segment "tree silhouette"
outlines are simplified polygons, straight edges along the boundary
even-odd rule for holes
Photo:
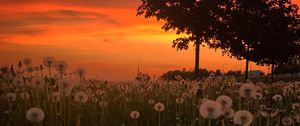
[[[260,52],[256,62],[259,64],[265,65],[271,65],[272,76],[271,77],[271,82],[273,82],[273,75],[274,65],[277,66],[287,62],[289,57],[295,56],[300,54],[300,50],[299,35],[300,34],[299,27],[300,22],[299,17],[298,13],[297,15],[298,7],[295,5],[291,4],[286,1],[282,2],[280,2],[276,5],[280,7],[277,7],[270,10],[270,14],[265,17],[268,19],[266,19],[270,26],[266,26],[266,31],[263,36],[262,40],[263,42],[258,46],[258,50],[260,50]],[[272,44],[272,48],[267,48],[271,46]]]
[[[219,27],[220,31],[216,37],[221,41],[214,41],[214,43],[210,43],[212,47],[217,48],[221,48],[223,51],[223,53],[235,57],[239,59],[246,59],[246,64],[245,81],[248,77],[248,66],[249,60],[255,62],[260,65],[280,64],[286,62],[288,57],[298,54],[300,50],[299,45],[299,16],[297,12],[298,7],[290,2],[290,0],[237,0],[230,3],[231,4],[226,4],[224,8],[223,23]]]
[[[181,37],[174,40],[172,46],[178,50],[187,49],[192,41],[196,47],[195,62],[195,71],[194,78],[198,77],[199,63],[199,55],[200,45],[203,43],[207,44],[211,48],[218,48],[222,49],[223,53],[238,59],[246,59],[246,64],[245,81],[248,77],[248,65],[250,60],[260,65],[267,65],[274,64],[271,66],[286,62],[288,57],[298,54],[300,50],[299,45],[299,16],[297,13],[298,7],[289,0],[230,0],[226,1],[214,0],[142,0],[142,4],[138,8],[137,15],[145,15],[145,18],[155,17],[158,21],[163,20],[165,23],[162,28],[166,31],[175,29],[177,34],[187,34],[189,37]]]
[[[195,79],[193,77],[193,71],[179,70],[175,70],[171,71],[167,71],[167,72],[162,74],[161,78],[165,80],[176,80],[176,77],[179,76],[183,79],[186,80],[191,80]],[[207,77],[212,73],[213,73],[212,71],[208,71],[208,70],[204,68],[200,68],[199,71],[199,77],[197,78],[203,78]]]
[[[138,7],[137,11],[137,15],[143,15],[147,18],[154,17],[159,21],[161,20],[165,23],[162,27],[165,31],[174,30],[176,31],[176,34],[184,34],[188,36],[184,37],[179,37],[173,41],[173,48],[177,48],[177,50],[181,50],[188,49],[190,43],[193,43],[195,47],[195,59],[194,80],[199,76],[199,59],[200,45],[204,43],[209,43],[215,40],[215,35],[218,30],[217,24],[221,18],[219,13],[223,13],[221,4],[226,4],[222,1],[218,0],[141,0],[142,4]]]

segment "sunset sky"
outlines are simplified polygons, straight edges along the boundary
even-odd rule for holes
[[[161,28],[163,22],[157,22],[153,19],[146,19],[142,16],[136,17],[136,9],[139,4],[139,0],[0,0],[0,65],[11,64],[26,57],[31,58],[34,65],[38,65],[42,63],[42,59],[47,56],[52,56],[59,60],[64,60],[69,64],[68,71],[72,71],[77,67],[86,67],[89,77],[95,77],[97,74],[99,79],[118,80],[128,80],[132,79],[136,76],[138,59],[140,59],[140,68],[142,72],[152,75],[158,75],[166,71],[185,68],[189,70],[193,69],[194,63],[194,49],[192,46],[186,51],[176,51],[172,46],[172,40],[176,38],[175,32],[164,32]],[[220,51],[216,51],[202,46],[200,54],[200,67],[212,70],[220,69],[226,71],[230,69],[237,70],[244,69],[245,61],[239,61],[222,55]],[[267,67],[261,67],[255,66],[253,62],[249,69],[260,69],[266,72],[269,71]],[[299,6],[300,0],[294,0]]]

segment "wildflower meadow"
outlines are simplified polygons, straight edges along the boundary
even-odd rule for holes
[[[193,81],[184,80],[179,75],[175,81],[153,80],[125,81],[110,81],[91,79],[85,76],[88,71],[83,68],[79,68],[70,73],[66,73],[67,65],[64,61],[57,61],[51,57],[45,57],[41,66],[33,66],[29,58],[24,59],[15,70],[8,67],[2,67],[0,75],[0,125],[3,126],[109,126],[296,126],[300,125],[300,82],[253,83],[249,81],[246,83],[236,82],[234,78],[229,78],[219,77],[212,75],[201,80]]]

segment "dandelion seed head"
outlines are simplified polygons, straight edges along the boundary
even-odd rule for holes
[[[295,121],[298,123],[300,123],[300,114],[296,114],[295,117]]]
[[[55,65],[55,69],[61,74],[64,74],[66,71],[68,66],[67,65],[65,62],[66,61],[57,61]]]
[[[222,95],[220,96],[215,100],[221,104],[223,109],[226,108],[230,108],[232,105],[232,101],[231,97],[224,95]]]
[[[35,71],[35,67],[32,65],[28,65],[25,69],[26,71],[30,73]]]
[[[13,84],[18,87],[23,87],[24,86],[24,82],[23,78],[19,77],[13,79]]]
[[[136,111],[131,111],[130,116],[132,119],[138,119],[140,117],[140,113],[139,112],[135,110]]]
[[[293,119],[289,117],[284,117],[284,119],[283,117],[281,121],[284,126],[289,126],[293,124]]]
[[[33,61],[29,58],[24,58],[23,60],[23,64],[28,65],[30,65],[32,62]]]
[[[200,105],[200,107],[199,111],[202,116],[203,117],[207,119],[215,119],[219,117],[222,113],[222,105],[218,102],[216,102],[211,100],[207,100],[207,101]]]
[[[106,101],[100,101],[99,103],[100,107],[104,108],[108,106],[108,102]]]
[[[234,117],[235,111],[231,108],[225,108],[222,113],[222,115],[226,118],[224,119],[229,119]]]
[[[258,92],[256,92],[254,98],[255,99],[259,100],[263,98],[263,97],[262,93]]]
[[[71,80],[67,79],[61,79],[59,82],[59,91],[66,96],[70,96],[72,92],[74,85],[73,85]]]
[[[275,111],[269,110],[261,110],[260,113],[262,116],[266,118],[271,117],[275,117],[278,113],[278,112],[276,109]]]
[[[247,84],[244,84],[240,87],[239,92],[240,96],[245,97],[254,97],[256,92],[256,86],[250,83],[245,83]]]
[[[35,122],[39,122],[43,121],[43,120],[45,116],[44,111],[42,109],[34,107],[35,108],[29,108],[31,109],[27,110],[26,114],[26,118],[28,121]]]
[[[86,103],[88,100],[88,95],[84,92],[80,92],[82,91],[78,92],[77,92],[74,97],[74,100],[77,102],[82,103]]]
[[[279,94],[277,94],[273,96],[272,99],[277,102],[281,102],[282,100],[282,96]]]
[[[16,101],[17,96],[16,95],[15,93],[7,93],[6,96],[8,102],[12,102]]]
[[[250,126],[253,120],[253,116],[252,115],[249,111],[245,110],[240,110],[236,112],[233,119],[235,124],[245,126]]]
[[[84,77],[86,74],[86,69],[81,67],[80,67],[76,69],[75,72],[79,77]]]
[[[56,62],[55,58],[51,57],[45,57],[43,60],[43,65],[50,68],[55,66],[55,62]]]
[[[30,98],[30,96],[28,92],[24,92],[20,93],[20,95],[21,99],[26,100]]]
[[[92,100],[92,102],[97,103],[98,102],[98,98],[97,97],[93,97]]]
[[[59,102],[60,100],[60,92],[52,92],[49,98],[50,98],[52,102]]]
[[[184,98],[180,97],[176,98],[176,103],[178,104],[182,104],[184,102]]]
[[[292,109],[295,111],[299,111],[300,109],[300,104],[298,103],[293,103],[292,105]]]
[[[33,79],[32,77],[31,83],[31,87],[36,88],[42,88],[45,84],[45,83],[44,79],[38,77],[34,77]]]
[[[148,104],[153,105],[155,102],[155,100],[153,99],[149,99],[148,102]]]
[[[157,102],[154,106],[154,110],[158,112],[160,112],[164,111],[165,107],[163,103],[159,102]]]

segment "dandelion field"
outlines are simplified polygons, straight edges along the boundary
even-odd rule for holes
[[[2,69],[0,77],[0,125],[3,126],[108,126],[251,126],[296,126],[300,125],[300,82],[278,82],[271,84],[246,82],[248,83],[235,82],[235,78],[226,78],[211,76],[202,80],[196,81],[190,81],[184,80],[178,77],[176,81],[152,80],[110,82],[106,81],[85,78],[85,69],[81,68],[77,69],[71,74],[65,74],[66,66],[65,62],[55,62],[53,58],[48,57],[44,59],[43,69],[36,69],[31,64],[30,59],[25,59],[18,69],[14,71],[7,69]],[[48,74],[42,75],[42,71]]]

